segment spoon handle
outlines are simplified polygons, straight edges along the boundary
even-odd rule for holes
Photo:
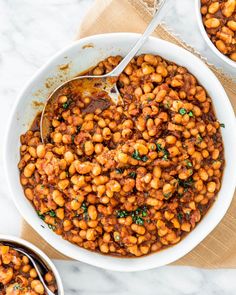
[[[145,42],[149,36],[155,29],[157,26],[161,21],[166,14],[168,10],[170,2],[172,2],[172,0],[162,0],[157,11],[143,34],[133,47],[125,57],[112,72],[109,73],[109,76],[119,76],[128,64],[136,54]]]

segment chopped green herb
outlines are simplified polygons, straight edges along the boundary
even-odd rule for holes
[[[119,218],[123,218],[128,216],[129,215],[128,211],[124,210],[117,210],[117,217]]]
[[[144,207],[137,208],[136,210],[132,211],[121,210],[117,210],[116,213],[117,218],[124,218],[128,216],[131,216],[134,223],[135,222],[136,224],[143,225],[144,223],[144,219],[141,217],[146,217],[148,214],[146,206],[142,206]]]
[[[82,210],[83,208],[84,213],[86,213],[88,208],[87,209],[87,205],[83,202],[81,206]]]
[[[143,225],[144,223],[144,221],[142,217],[137,216],[134,221],[135,223],[139,225]]]
[[[80,132],[81,128],[81,126],[77,126],[77,132]]]
[[[156,144],[157,148],[157,149],[159,152],[163,152],[164,153],[163,160],[167,161],[166,160],[168,159],[169,153],[166,149],[161,146],[162,145],[158,143]]]
[[[144,118],[147,120],[151,118],[151,117],[152,116],[148,115]]]
[[[116,173],[121,174],[125,171],[124,170],[123,168],[117,168],[115,169]]]
[[[148,157],[146,156],[144,156],[140,159],[144,162],[148,161]]]
[[[143,211],[142,210],[141,208],[137,208],[134,212],[134,214],[138,215],[139,214]]]
[[[193,183],[193,178],[191,177],[186,180],[183,180],[179,179],[178,181],[180,186],[181,186],[187,189],[188,188],[192,187]]]
[[[161,145],[161,144],[158,143],[156,144],[158,151],[163,151],[163,149]]]
[[[188,113],[189,117],[193,117],[194,115],[192,111],[191,111]]]
[[[18,283],[14,285],[13,290],[23,290],[26,288],[23,287]]]
[[[187,158],[186,163],[188,167],[192,167],[192,164]]]
[[[41,214],[40,211],[37,211],[37,213],[40,218],[40,219],[45,220],[45,218],[44,214]]]
[[[137,173],[133,171],[129,173],[129,177],[133,178],[134,180],[136,177]]]
[[[169,199],[171,196],[172,195],[170,191],[169,193],[165,193],[163,194],[166,199]]]
[[[51,210],[48,212],[47,213],[52,217],[56,217],[56,215],[55,211]]]
[[[72,135],[71,136],[72,143],[74,143],[75,135],[74,134]]]
[[[63,103],[63,105],[62,105],[64,109],[67,109],[68,108],[70,104],[68,100],[67,102]]]
[[[163,157],[163,160],[167,161],[168,159],[168,155],[166,153]]]
[[[41,189],[44,189],[46,187],[43,185],[41,185]]]
[[[141,158],[139,154],[138,150],[135,150],[133,154],[132,155],[133,158],[137,160],[141,160]]]
[[[187,113],[186,109],[184,108],[180,108],[179,111],[180,114],[183,115]]]
[[[142,214],[143,217],[145,217],[149,214],[145,211],[143,211]]]
[[[150,97],[147,98],[148,101],[152,101],[153,99]]]
[[[199,135],[197,137],[197,143],[198,143],[202,142],[203,138]]]
[[[177,215],[178,220],[181,221],[182,221],[183,217],[183,215],[180,211]]]
[[[224,123],[220,123],[220,127],[225,128],[225,124]]]
[[[54,225],[48,224],[49,229],[53,230],[54,232],[56,228]]]

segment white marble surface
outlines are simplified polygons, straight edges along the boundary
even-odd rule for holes
[[[0,113],[0,233],[19,235],[20,217],[10,198],[3,170],[3,159],[2,155],[8,117],[17,94],[22,86],[41,65],[53,54],[72,40],[83,16],[94,0],[0,0],[0,100],[1,104]],[[136,273],[117,273],[103,270],[77,262],[65,262],[55,261],[64,281],[66,295],[79,294],[91,295],[106,294],[117,294],[121,295],[136,294],[146,294],[173,295],[189,294],[194,295],[198,294],[209,295],[236,295],[236,270],[203,270],[186,267],[163,267],[158,269]],[[165,21],[174,31],[209,58],[210,62],[216,62],[215,56],[210,51],[204,43],[198,30],[194,12],[194,0],[174,0],[174,6],[166,17]],[[219,63],[228,73],[235,74],[232,69]]]

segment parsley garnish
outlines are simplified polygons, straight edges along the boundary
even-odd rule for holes
[[[86,213],[88,208],[87,209],[87,205],[83,202],[81,206],[82,210],[83,208],[84,213]]]
[[[166,153],[163,157],[163,160],[167,161],[168,159],[168,155]]]
[[[45,220],[45,218],[44,214],[41,214],[40,211],[37,211],[37,213],[40,218],[40,219]]]
[[[53,230],[54,232],[56,228],[54,225],[48,224],[49,229]]]
[[[158,151],[162,151],[163,149],[161,145],[161,144],[157,143],[157,145],[156,143]]]
[[[144,221],[142,217],[138,216],[134,218],[133,217],[133,221],[138,225],[143,225],[144,223]]]
[[[180,114],[183,115],[187,113],[186,109],[184,108],[180,108],[179,111]]]
[[[146,211],[143,211],[142,214],[143,217],[146,217],[148,215]]]
[[[158,143],[156,144],[157,148],[157,149],[159,152],[163,152],[164,153],[163,160],[167,161],[166,160],[168,159],[169,153],[166,149],[161,146],[162,145]]]
[[[225,124],[224,123],[220,123],[220,127],[225,128]]]
[[[199,135],[197,137],[197,143],[198,143],[202,142],[203,138]]]
[[[192,111],[191,111],[188,113],[189,117],[193,117],[194,115]]]
[[[165,193],[163,194],[166,199],[169,199],[171,196],[171,192],[167,193]]]
[[[146,162],[148,159],[148,157],[146,156],[144,156],[140,159],[144,162]]]
[[[139,154],[138,150],[135,150],[133,154],[132,155],[133,158],[137,160],[141,160],[141,158]]]
[[[62,105],[64,109],[67,109],[68,108],[70,104],[68,100],[67,102],[63,103],[63,105]]]
[[[192,167],[192,164],[187,158],[186,163],[188,167]]]
[[[178,181],[180,186],[185,187],[183,188],[188,188],[192,187],[193,183],[193,178],[192,177],[188,178],[190,179],[184,180],[179,179]]]
[[[51,210],[47,213],[52,217],[56,217],[56,215],[55,211]]]
[[[116,173],[121,174],[125,171],[124,170],[123,168],[117,168],[115,169]]]
[[[13,290],[24,290],[25,288],[21,286],[21,285],[17,283],[18,284],[14,285]]]
[[[118,218],[123,218],[128,216],[129,215],[128,211],[124,210],[117,210],[116,214],[117,212],[117,215]]]
[[[178,220],[181,221],[182,221],[183,217],[183,215],[180,211],[177,215]]]
[[[134,180],[136,177],[137,173],[133,171],[129,173],[129,177],[133,178]]]
[[[119,210],[116,211],[117,217],[118,218],[124,218],[128,216],[131,216],[133,221],[134,222],[139,225],[143,225],[144,223],[144,219],[141,217],[146,217],[148,214],[146,206],[140,207],[133,211]]]

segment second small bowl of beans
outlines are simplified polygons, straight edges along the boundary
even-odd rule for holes
[[[26,241],[15,237],[0,235],[0,294],[13,295],[25,295],[23,294],[32,295],[46,295],[48,294],[39,278],[36,270],[27,256],[18,251],[14,248],[20,248],[23,250],[34,259],[36,259],[46,267],[43,273],[44,281],[49,289],[56,295],[63,295],[64,293],[61,280],[59,274],[50,259],[40,250],[33,245]]]
[[[223,60],[232,66],[236,68],[236,0],[195,0],[197,13],[198,21],[202,34],[204,38],[215,53]]]

